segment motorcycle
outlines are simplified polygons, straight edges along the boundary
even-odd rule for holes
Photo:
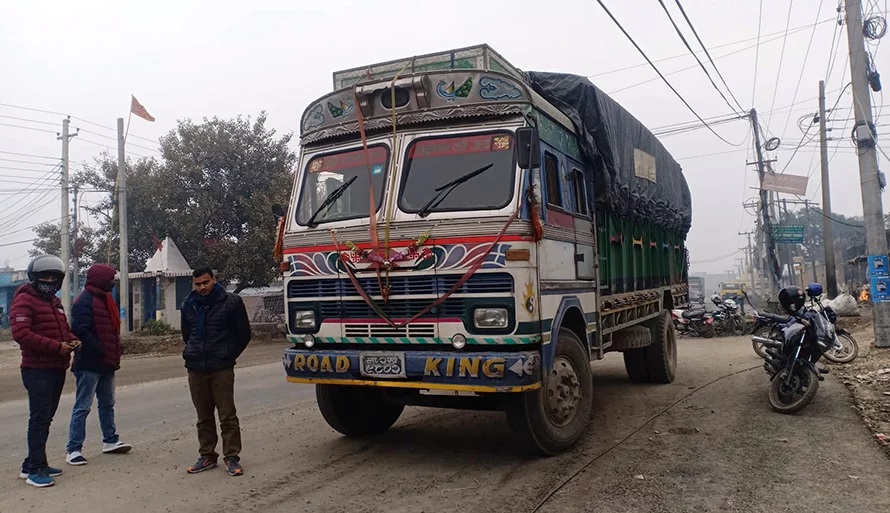
[[[812,296],[809,308],[802,302],[795,314],[790,316],[782,329],[782,341],[754,336],[751,340],[764,344],[766,356],[764,368],[770,377],[769,401],[775,411],[785,414],[797,413],[811,403],[816,395],[820,381],[824,380],[823,374],[827,374],[829,370],[817,368],[816,364],[823,355],[833,347],[836,338],[834,325],[824,309],[813,307]],[[799,288],[800,297],[803,295]]]
[[[713,338],[716,334],[713,316],[705,310],[703,302],[701,302],[701,308],[677,309],[672,310],[671,313],[675,329],[680,336],[688,335],[693,336],[699,336],[705,338]]]
[[[743,317],[740,313],[738,304],[733,299],[722,300],[715,294],[711,299],[718,309],[713,313],[715,326],[718,333],[727,333],[736,336],[740,336],[744,334],[745,330],[745,325]]]

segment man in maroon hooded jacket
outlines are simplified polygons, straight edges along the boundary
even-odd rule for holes
[[[72,311],[72,331],[82,343],[82,347],[75,355],[72,367],[77,386],[76,395],[70,425],[66,462],[72,465],[85,465],[87,460],[82,451],[86,434],[85,425],[95,395],[98,403],[99,422],[103,437],[103,453],[127,453],[132,447],[120,441],[114,422],[114,383],[115,373],[120,367],[121,351],[119,310],[111,294],[115,282],[116,270],[108,265],[96,264],[89,268],[84,291],[76,298]]]
[[[66,316],[59,298],[55,295],[60,289],[65,276],[65,266],[59,258],[51,255],[39,255],[29,264],[28,273],[29,283],[21,286],[15,293],[9,315],[13,338],[19,344],[22,354],[21,372],[23,383],[28,393],[30,415],[28,425],[28,455],[23,463],[20,477],[24,478],[29,485],[40,487],[53,486],[55,477],[61,474],[61,470],[48,466],[46,448],[50,425],[57,410],[72,352],[79,348],[79,343],[69,328]]]

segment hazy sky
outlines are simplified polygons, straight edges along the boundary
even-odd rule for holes
[[[158,120],[153,124],[134,118],[129,133],[153,141],[174,127],[177,119],[269,113],[269,124],[281,132],[298,132],[299,117],[308,103],[330,91],[332,71],[392,59],[486,42],[520,69],[595,75],[592,79],[651,129],[695,118],[646,65],[609,73],[645,62],[595,1],[432,2],[381,0],[360,2],[232,1],[69,2],[32,0],[4,3],[0,24],[0,103],[69,114],[110,128],[127,113],[132,92]],[[756,68],[754,43],[758,30],[758,0],[684,0],[683,4],[735,96],[747,110],[754,103],[768,132],[781,137],[785,148],[794,148],[803,137],[796,120],[817,109],[818,80],[825,79],[837,24],[832,20],[797,32],[793,29],[836,18],[837,0],[796,0],[788,23],[789,0],[764,1],[760,53]],[[717,272],[733,268],[741,253],[718,259],[740,248],[743,240],[736,232],[752,229],[755,219],[743,211],[741,201],[755,196],[749,125],[744,120],[713,127],[721,136],[740,147],[728,145],[704,129],[661,139],[683,166],[693,197],[693,227],[688,239],[694,270]],[[56,137],[63,116],[0,106],[0,190],[0,261],[21,269],[27,264],[29,243],[13,244],[33,237],[28,227],[60,217],[59,192],[44,188],[23,196],[22,191],[49,172],[52,159],[11,155],[8,151],[57,158],[61,150]],[[609,0],[605,2],[652,60],[683,56],[656,64],[667,74],[695,64],[656,0]],[[849,142],[851,98],[847,90],[831,118],[838,151],[831,163],[833,208],[836,212],[858,216],[862,211],[856,158]],[[667,76],[702,117],[721,116],[732,112],[698,67]],[[82,133],[71,142],[72,172],[115,144],[113,131],[79,120],[71,121]],[[820,202],[817,141],[802,148],[787,169],[790,174],[813,174],[807,194]],[[840,49],[827,85],[829,106],[835,103],[849,76],[845,27],[837,39]],[[156,143],[131,137],[131,155],[156,155]],[[877,69],[890,77],[890,53],[877,53]],[[792,151],[783,149],[771,155],[780,170],[787,164]],[[665,1],[681,27],[685,27],[674,2]],[[786,22],[791,31],[782,54]],[[99,198],[86,194],[87,205]],[[882,105],[881,93],[872,99]]]

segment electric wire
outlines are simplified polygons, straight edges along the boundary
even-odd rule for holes
[[[787,42],[787,35],[788,27],[790,26],[791,16],[794,0],[790,0],[786,24],[786,35],[783,39],[783,43],[780,55],[779,64],[774,87],[773,98],[771,104],[770,111],[774,108],[777,96],[778,88]],[[772,115],[770,112],[767,119],[766,125],[769,126]]]
[[[605,5],[602,0],[596,0],[599,4],[621,31],[647,61],[650,65],[662,79],[671,90],[695,116],[700,121],[705,125],[708,125],[702,118],[692,107],[686,100],[673,86],[649,58],[642,49],[624,28],[611,12]],[[708,127],[711,132],[722,141],[733,146],[740,146],[741,144],[732,143],[721,136],[712,128]]]

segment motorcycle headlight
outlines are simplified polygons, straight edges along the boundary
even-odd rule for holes
[[[303,310],[301,311],[295,311],[293,318],[293,328],[304,330],[310,329],[314,329],[316,326],[315,312],[311,310]]]
[[[509,318],[507,309],[503,308],[478,308],[474,310],[474,325],[478,328],[505,328],[508,326]]]

